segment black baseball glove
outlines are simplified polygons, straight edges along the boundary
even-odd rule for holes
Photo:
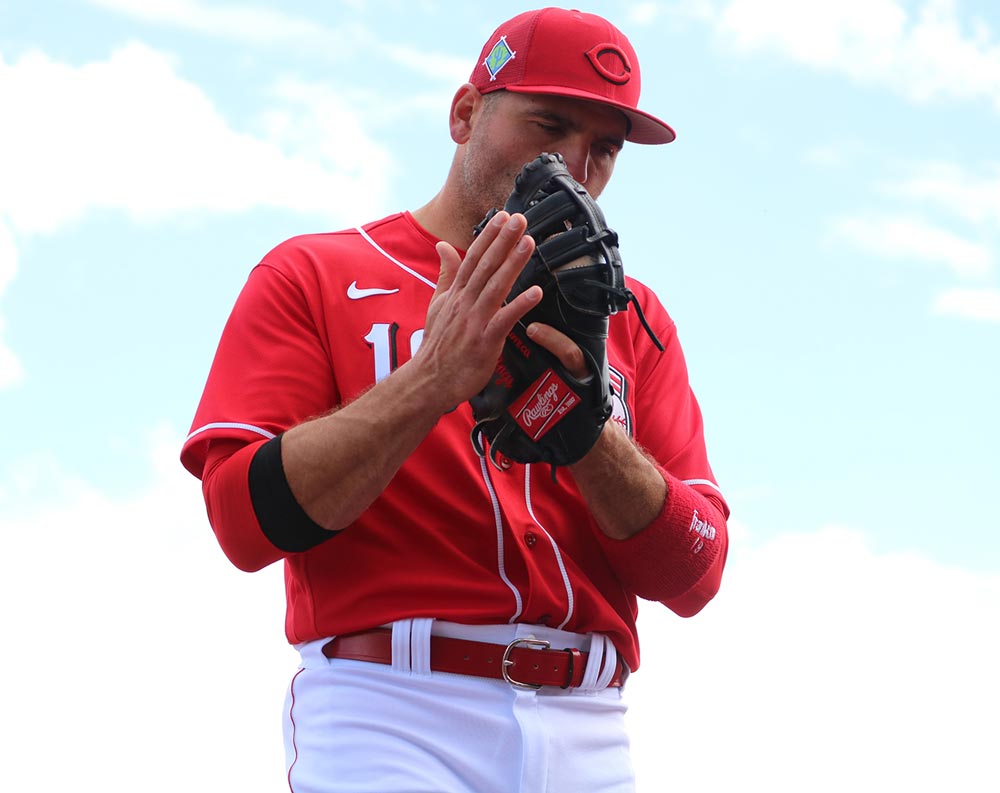
[[[571,177],[560,154],[544,153],[523,168],[503,209],[511,213],[525,214],[528,234],[536,241],[536,249],[511,289],[507,302],[533,285],[542,286],[544,298],[510,331],[490,383],[470,401],[476,423],[471,434],[474,447],[481,456],[487,454],[483,440],[488,441],[490,460],[500,469],[504,458],[521,463],[545,462],[554,467],[576,462],[593,447],[613,409],[606,352],[609,316],[634,304],[642,323],[655,345],[662,351],[662,345],[647,324],[634,294],[626,288],[616,233],[607,227],[603,213],[587,191]],[[589,370],[584,379],[577,379],[553,355],[527,337],[526,327],[535,321],[549,325],[569,336],[581,348]],[[478,234],[497,210],[492,210],[475,229]]]

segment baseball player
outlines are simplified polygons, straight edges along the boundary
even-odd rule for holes
[[[523,214],[499,211],[474,235],[489,210],[503,205],[522,166],[541,152],[560,152],[574,179],[595,199],[609,181],[624,143],[665,144],[675,137],[669,125],[638,108],[640,71],[634,48],[616,26],[595,15],[550,8],[517,15],[487,39],[469,80],[455,93],[448,121],[456,153],[443,187],[426,205],[352,229],[297,237],[276,246],[251,272],[225,327],[182,457],[183,465],[202,481],[209,519],[223,550],[237,567],[250,572],[283,560],[287,595],[286,637],[302,655],[289,687],[284,717],[289,789],[297,793],[336,791],[459,791],[471,793],[632,791],[634,786],[623,719],[625,681],[639,665],[637,598],[659,601],[681,617],[695,615],[718,591],[726,554],[728,509],[708,464],[700,415],[673,322],[652,291],[631,278],[627,283],[664,351],[659,351],[633,310],[610,316],[606,369],[614,408],[586,456],[560,470],[503,459],[495,466],[469,442],[474,420],[468,401],[488,382],[511,327],[543,299],[537,286],[505,299],[536,248]],[[588,372],[580,348],[555,327],[533,322],[529,337],[582,378]]]

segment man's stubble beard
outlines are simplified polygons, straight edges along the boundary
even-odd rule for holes
[[[491,157],[488,152],[470,149],[466,153],[462,167],[462,180],[464,195],[465,219],[477,225],[490,210],[503,208],[513,188],[518,171],[507,172],[498,159]]]

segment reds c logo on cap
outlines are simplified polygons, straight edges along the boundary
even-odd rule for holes
[[[617,85],[625,85],[631,78],[632,67],[627,55],[621,48],[614,44],[598,44],[585,53],[592,66],[602,78]]]

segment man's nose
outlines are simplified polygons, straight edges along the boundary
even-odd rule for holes
[[[587,181],[590,162],[590,156],[589,147],[567,145],[562,152],[567,168],[571,175],[576,181],[585,186]]]

